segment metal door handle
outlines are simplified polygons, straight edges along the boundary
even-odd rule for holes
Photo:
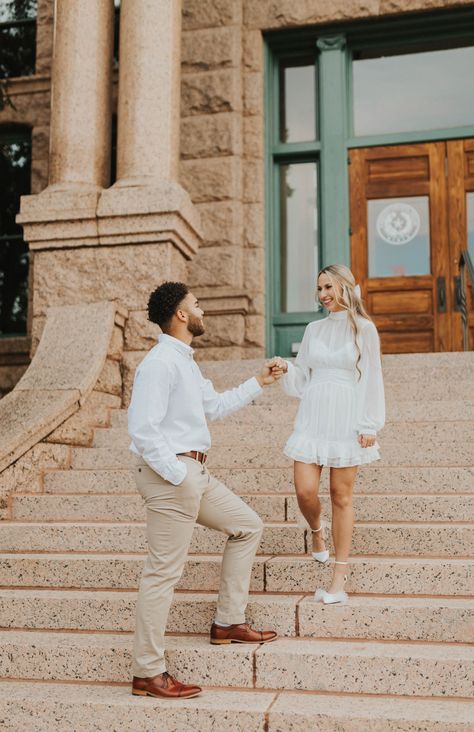
[[[446,281],[445,277],[437,277],[437,309],[438,313],[446,313]]]
[[[454,309],[458,312],[462,311],[463,305],[463,296],[461,276],[454,276],[454,294],[455,298]]]

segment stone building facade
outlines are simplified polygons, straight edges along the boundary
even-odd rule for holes
[[[457,0],[185,0],[180,14],[178,0],[121,0],[120,61],[112,61],[114,17],[113,0],[86,0],[80,3],[56,0],[56,26],[53,0],[38,0],[34,74],[8,79],[3,88],[11,102],[0,111],[0,129],[18,124],[32,129],[31,196],[23,199],[19,218],[30,246],[28,334],[0,339],[0,387],[6,392],[19,378],[40,337],[48,306],[114,299],[130,311],[124,342],[130,371],[154,341],[156,333],[145,318],[147,294],[163,278],[184,278],[200,299],[207,314],[208,332],[197,344],[199,359],[259,358],[276,346],[297,339],[303,322],[290,318],[287,340],[268,340],[272,328],[269,289],[268,248],[273,245],[268,230],[268,189],[266,199],[266,45],[272,32],[322,28],[337,29],[337,24],[417,17],[469,9],[474,3]],[[117,173],[114,185],[110,186],[112,118],[118,113]],[[53,36],[56,40],[52,112],[51,83],[53,71]]]

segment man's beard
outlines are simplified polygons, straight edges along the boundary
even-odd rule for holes
[[[195,337],[202,335],[205,331],[202,321],[198,318],[190,315],[187,326],[188,331]]]

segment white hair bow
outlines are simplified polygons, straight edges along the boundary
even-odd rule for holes
[[[356,284],[354,288],[354,294],[359,300],[361,297],[361,289],[359,284]]]

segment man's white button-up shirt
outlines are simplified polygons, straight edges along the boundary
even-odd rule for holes
[[[193,450],[207,452],[212,444],[205,417],[212,420],[221,419],[249,403],[263,390],[254,376],[235,388],[221,393],[216,392],[211,381],[204,378],[193,357],[193,349],[178,339],[165,334],[160,334],[157,345],[153,347],[140,364],[136,371],[128,414],[128,430],[132,441],[130,450],[143,458],[149,466],[165,479],[178,486],[186,478],[187,469],[184,463],[177,458],[177,454]]]

